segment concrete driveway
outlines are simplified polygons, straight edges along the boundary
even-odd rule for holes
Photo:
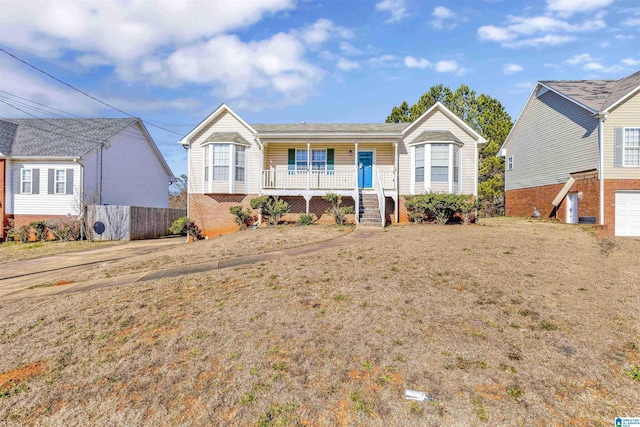
[[[102,263],[146,254],[156,251],[178,246],[186,243],[184,237],[172,237],[160,239],[131,241],[118,245],[78,252],[65,253],[36,259],[12,262],[0,264],[0,300],[6,299],[9,295],[55,277],[55,272],[63,271],[68,272],[78,272],[90,269]]]

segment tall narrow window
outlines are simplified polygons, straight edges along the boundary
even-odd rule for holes
[[[21,172],[21,193],[26,194],[31,194],[32,192],[32,170],[30,169],[22,169]]]
[[[513,169],[513,156],[508,156],[507,159],[507,170],[510,171]]]
[[[624,131],[624,156],[623,154],[624,161],[623,166],[640,166],[640,128],[625,128]]]
[[[326,169],[327,161],[326,150],[322,149],[313,149],[312,152],[312,171],[325,171]]]
[[[62,169],[63,170],[55,170],[55,194],[66,194],[66,170]]]
[[[422,145],[415,148],[415,182],[422,183],[424,182],[424,174],[425,152],[425,147],[426,146]]]
[[[431,182],[448,182],[449,162],[449,144],[431,144]]]
[[[308,152],[305,150],[296,150],[296,170],[299,171],[307,171],[308,169]]]
[[[245,182],[245,147],[235,146],[235,180]]]
[[[460,148],[454,145],[453,149],[454,153],[453,164],[454,171],[453,179],[454,183],[459,183],[460,179],[459,175],[460,171]]]
[[[213,180],[216,181],[225,180],[229,180],[230,146],[229,144],[213,144]]]
[[[207,145],[204,148],[204,181],[207,182],[209,181],[209,173],[210,157],[209,155],[210,151],[210,147],[211,146]]]

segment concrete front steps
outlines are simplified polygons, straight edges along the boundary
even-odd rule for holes
[[[359,203],[359,225],[368,226],[381,226],[381,214],[379,209],[378,198],[375,193],[364,193],[360,192],[359,195],[360,200]]]

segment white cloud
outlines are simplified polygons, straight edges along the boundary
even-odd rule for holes
[[[590,12],[604,8],[612,4],[614,0],[547,0],[547,10],[566,16],[572,15],[576,13],[583,13]]]
[[[601,42],[600,45],[601,48],[607,48],[611,45],[607,42]]]
[[[636,38],[636,37],[632,35],[628,35],[618,34],[617,35],[613,37],[618,40],[631,40]]]
[[[340,58],[337,62],[336,67],[341,70],[346,71],[347,71],[360,68],[360,64],[357,62],[349,60],[345,58]]]
[[[604,68],[604,66],[597,62],[589,62],[583,65],[583,69],[588,70],[603,70]]]
[[[631,58],[628,58],[621,60],[621,62],[623,65],[630,66],[635,66],[640,65],[640,60],[636,60]]]
[[[590,62],[594,61],[593,57],[589,54],[587,53],[583,53],[585,54],[577,54],[575,55],[571,58],[565,61],[567,64],[574,65]]]
[[[339,45],[341,51],[346,55],[354,56],[361,55],[365,53],[363,50],[357,48],[351,44],[345,41],[341,41]]]
[[[503,66],[503,71],[505,75],[508,75],[516,73],[523,71],[523,67],[521,65],[513,63],[511,63]]]
[[[533,86],[533,83],[529,82],[520,82],[515,84],[513,90],[512,88],[511,93],[521,93],[530,91]]]
[[[307,44],[316,45],[322,44],[335,37],[346,39],[353,37],[353,32],[349,29],[335,25],[330,19],[318,19],[315,23],[309,26],[302,31],[302,38]]]
[[[485,40],[501,42],[514,39],[517,35],[514,32],[507,28],[502,27],[498,27],[491,25],[481,26],[478,30],[478,34],[481,40]]]
[[[422,58],[417,58],[410,56],[406,56],[404,59],[404,63],[406,67],[411,68],[420,68],[422,69],[427,68],[431,68],[432,66],[431,62],[426,59]]]
[[[407,11],[405,0],[382,0],[375,5],[376,10],[386,12],[390,12],[391,16],[384,22],[391,23],[398,22],[410,15]]]
[[[511,48],[529,47],[548,46],[554,46],[568,43],[575,40],[577,38],[573,36],[567,36],[547,34],[546,36],[519,40],[517,41],[504,43],[503,46]]]
[[[633,26],[635,27],[640,26],[640,17],[636,17],[630,17],[623,21],[623,24],[627,26]]]
[[[443,6],[436,6],[432,13],[433,19],[428,23],[433,27],[437,29],[452,29],[456,27],[459,22],[465,22],[469,19],[462,16]]]
[[[393,55],[388,54],[384,54],[379,56],[368,59],[368,63],[373,67],[392,67],[396,66],[396,60],[397,58]]]
[[[459,70],[459,64],[454,60],[442,60],[435,63],[434,67],[437,72],[441,73],[454,72]]]

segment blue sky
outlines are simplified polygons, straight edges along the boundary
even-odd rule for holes
[[[70,1],[0,0],[0,47],[75,86],[137,117],[184,135],[224,101],[250,123],[345,122],[381,122],[403,100],[413,103],[431,86],[441,83],[454,89],[463,84],[500,100],[515,121],[536,80],[579,79],[618,79],[640,69],[640,4],[635,0],[547,0],[525,1],[493,0],[457,1],[373,0],[340,1],[270,0],[172,0]],[[84,117],[117,117],[123,115],[75,92],[0,52],[0,98],[38,117],[47,117],[49,109],[31,104],[28,100]],[[186,154],[178,143],[178,135],[147,126],[176,175],[186,172]],[[30,117],[23,113],[0,102],[0,117]]]

